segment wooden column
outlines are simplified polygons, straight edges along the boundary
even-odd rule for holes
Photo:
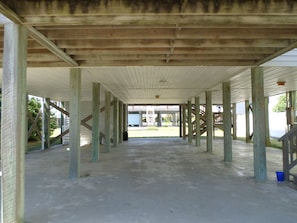
[[[265,104],[265,109],[264,107],[265,111],[265,145],[268,147],[272,146],[271,145],[270,138],[269,123],[269,98],[267,97],[264,98]]]
[[[71,68],[70,71],[70,105],[69,112],[70,124],[69,129],[70,129],[69,133],[69,137],[70,143],[69,142],[70,152],[69,175],[69,177],[72,179],[81,177],[80,176],[80,128],[81,106],[80,100],[81,96],[81,70],[78,68]]]
[[[99,129],[100,123],[100,83],[93,83],[92,90],[92,158],[91,156],[92,162],[95,162],[99,160],[100,152],[100,127]]]
[[[250,143],[251,142],[250,133],[250,105],[249,100],[245,100],[245,114],[246,130],[246,143]]]
[[[43,145],[43,149],[49,149],[50,147],[50,98],[45,98],[43,101],[43,127],[42,125],[43,133],[42,141]]]
[[[253,110],[253,134],[254,132],[253,138],[254,160],[254,175],[257,180],[266,180],[267,178],[266,158],[265,137],[265,121],[264,88],[263,67],[255,67],[251,69],[252,94]]]
[[[119,113],[119,105],[118,101],[119,102],[117,98],[115,97],[114,96],[113,103],[113,146],[116,147],[117,147],[118,143],[118,136],[119,132],[118,130],[119,122],[118,124],[119,117],[118,119]]]
[[[27,45],[27,32],[25,27],[13,23],[4,25],[4,43],[3,64],[2,87],[2,101],[1,124],[1,147],[2,175],[1,179],[2,185],[1,195],[2,203],[2,222],[24,222],[24,181],[25,171],[24,164],[25,160],[24,158],[26,143],[26,136],[27,132],[26,125],[27,120],[26,117],[26,67]]]
[[[207,91],[206,94],[206,116],[207,134],[207,152],[212,152],[213,148],[213,120],[212,103],[212,93],[211,91]]]
[[[110,152],[111,148],[110,139],[111,139],[110,134],[111,136],[110,130],[111,132],[111,105],[110,107],[111,99],[111,93],[107,91],[105,93],[105,148],[104,152]]]
[[[123,141],[123,103],[121,100],[119,103],[119,143],[122,143]]]
[[[183,135],[182,133],[183,137],[183,140],[186,140],[186,106],[184,103],[182,106],[182,129]]]
[[[200,132],[200,99],[199,97],[195,97],[195,117],[196,123],[195,121],[196,129],[196,135],[195,146],[200,146],[201,137]]]
[[[192,118],[192,105],[191,100],[189,100],[187,106],[188,114],[187,112],[188,118],[188,143],[191,144],[192,144],[193,133]]]
[[[232,127],[231,112],[231,97],[230,82],[224,82],[222,87],[223,93],[223,118],[224,138],[224,162],[231,162],[232,160],[232,136],[231,131]],[[235,106],[237,105],[232,105]],[[234,114],[234,109],[233,112]]]
[[[236,107],[236,103],[233,103],[232,106],[232,118],[233,122],[232,120],[233,126],[233,139],[236,140],[237,138],[237,114]]]

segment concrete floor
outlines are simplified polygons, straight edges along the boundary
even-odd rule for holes
[[[59,147],[47,151],[37,152],[26,155],[26,206],[25,217],[27,223],[94,223],[98,222],[109,223],[167,223],[204,222],[262,222],[296,222],[297,216],[297,191],[285,184],[276,182],[275,175],[275,170],[281,170],[281,155],[280,150],[267,148],[268,181],[258,182],[253,179],[253,163],[252,146],[239,141],[233,141],[234,159],[233,163],[223,163],[222,147],[223,141],[219,139],[214,140],[214,152],[210,154],[205,152],[205,141],[202,140],[202,147],[197,148],[178,138],[141,139],[137,138],[124,142],[107,154],[101,154],[101,163],[90,163],[90,146],[82,147],[82,173],[85,177],[75,180],[68,179],[68,153],[65,147]]]

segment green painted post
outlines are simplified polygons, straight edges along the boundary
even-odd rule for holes
[[[119,105],[118,101],[119,102],[117,98],[115,97],[114,96],[113,103],[113,146],[116,147],[117,147],[118,143],[118,137],[119,131],[118,133],[118,128],[119,122],[118,124],[119,117],[118,119],[119,113]]]
[[[50,147],[50,98],[45,98],[43,106],[43,125],[44,123],[43,130],[43,148],[45,149],[49,149]]]
[[[119,103],[119,143],[122,143],[123,141],[123,103],[121,100]]]
[[[206,116],[207,134],[207,152],[212,152],[213,150],[213,120],[212,103],[212,92],[210,91],[206,91]]]
[[[192,144],[193,133],[192,118],[192,104],[190,99],[188,102],[187,108],[188,112],[187,115],[188,113],[188,143],[191,144]]]
[[[249,100],[245,100],[245,115],[246,131],[246,143],[250,143],[251,142],[250,135],[250,105]]]
[[[111,128],[111,108],[110,104],[111,100],[111,93],[107,91],[105,93],[105,148],[104,152],[110,152],[111,148],[111,145],[110,141],[111,137],[110,138],[111,132],[110,134]]]
[[[267,178],[266,156],[265,139],[265,117],[264,88],[263,67],[253,67],[251,70],[252,95],[253,109],[253,130],[254,136],[253,134],[254,163],[254,175],[257,180],[266,180]]]
[[[182,123],[183,136],[183,140],[186,140],[186,106],[184,103],[182,106],[182,121],[183,125]]]
[[[81,96],[81,69],[77,68],[70,68],[70,106],[69,110],[70,118],[70,123],[69,130],[70,128],[69,136],[70,144],[69,142],[70,152],[69,174],[69,178],[72,179],[79,178],[80,176],[80,128],[81,106],[80,100]]]
[[[199,97],[195,97],[195,114],[196,124],[195,122],[196,128],[196,137],[195,146],[200,146],[201,142],[199,141],[201,141],[200,126],[200,99]]]
[[[267,97],[264,98],[265,104],[265,109],[264,107],[265,111],[265,145],[268,147],[272,146],[271,145],[270,138],[269,123],[269,98]]]
[[[232,136],[231,131],[232,127],[231,112],[231,97],[230,82],[224,82],[222,86],[223,94],[223,118],[224,138],[224,162],[232,162]]]
[[[100,123],[100,83],[93,83],[92,90],[92,162],[96,162],[99,160],[100,152],[100,127],[99,129]]]
[[[1,159],[2,163],[1,192],[2,222],[24,222],[24,186],[25,170],[24,166],[25,160],[25,150],[27,138],[27,134],[26,99],[26,66],[27,44],[27,29],[23,26],[11,23],[4,25],[4,41],[3,64],[2,87],[2,101],[1,124]]]

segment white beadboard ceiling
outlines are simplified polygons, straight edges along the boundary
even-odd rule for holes
[[[128,104],[179,104],[184,103],[196,96],[200,96],[201,103],[204,103],[204,92],[211,90],[213,93],[213,103],[219,104],[222,103],[222,88],[221,83],[227,81],[231,81],[231,88],[232,102],[240,102],[246,100],[251,100],[250,67],[226,67],[192,66],[188,67],[182,66],[178,67],[150,66],[133,66],[129,67],[112,67],[82,68],[82,100],[87,101],[92,99],[92,82],[100,82],[103,89],[111,91],[113,95]],[[69,93],[69,68],[28,68],[27,77],[27,85],[29,94],[52,98],[54,100],[67,101]],[[265,96],[270,96],[297,89],[297,68],[293,67],[277,67],[264,67],[265,92]],[[276,81],[286,81],[285,86],[278,86]],[[159,95],[159,99],[154,98]]]

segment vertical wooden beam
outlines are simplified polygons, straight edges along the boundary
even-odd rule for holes
[[[233,126],[233,139],[236,140],[237,138],[237,116],[236,103],[233,103],[232,106],[232,118],[233,122],[232,120]]]
[[[192,105],[191,100],[189,100],[187,106],[188,110],[187,108],[188,112],[187,114],[188,116],[188,143],[191,144],[192,144],[193,133],[192,118]]]
[[[200,146],[201,141],[200,128],[200,99],[199,97],[195,97],[195,116],[196,124],[195,122],[196,128],[195,126],[196,130],[196,135],[195,146]]]
[[[270,98],[266,97],[264,98],[265,108],[264,106],[265,117],[265,145],[268,147],[272,146],[271,145],[270,138],[269,123],[269,99]]]
[[[231,97],[230,82],[224,82],[222,86],[223,94],[223,118],[224,138],[224,162],[231,162],[232,160],[232,136],[231,131],[232,127],[231,112]],[[237,106],[235,105],[233,104],[233,106]],[[235,113],[234,111],[233,109],[233,113]]]
[[[105,94],[105,150],[103,151],[108,152],[110,152],[111,148],[111,142],[110,144],[111,136],[110,138],[111,132],[110,134],[111,128],[111,108],[110,104],[111,100],[111,92],[106,91]]]
[[[183,140],[186,140],[186,106],[184,103],[182,106],[182,124],[183,130],[182,128],[183,132]]]
[[[69,136],[70,144],[69,142],[70,152],[69,174],[69,178],[73,179],[75,178],[79,178],[80,176],[80,128],[81,106],[80,100],[81,96],[81,70],[78,68],[70,68],[70,106],[69,111],[70,117]]]
[[[45,149],[49,149],[50,147],[50,98],[47,98],[43,99],[43,117],[42,115],[43,121],[43,132],[42,136],[43,148]]]
[[[118,136],[119,132],[118,129],[119,123],[118,124],[119,117],[118,119],[119,113],[119,105],[118,101],[119,102],[117,98],[115,97],[114,96],[113,103],[113,146],[116,147],[117,147],[118,143]]]
[[[123,132],[124,130],[123,135],[123,139],[124,141],[128,140],[128,106],[127,104],[123,104]]]
[[[246,138],[245,136],[246,143],[250,143],[251,142],[250,133],[250,105],[249,100],[245,100],[245,115],[246,131]]]
[[[257,180],[266,180],[267,178],[266,158],[265,137],[265,126],[264,91],[263,67],[253,67],[251,70],[252,93],[253,111],[253,129],[254,137],[253,141],[254,157],[254,175]]]
[[[119,103],[119,143],[122,143],[123,141],[123,103],[121,100]]]
[[[2,222],[24,222],[24,184],[25,170],[24,166],[25,158],[24,159],[27,131],[26,126],[27,119],[26,118],[26,67],[27,45],[27,30],[22,25],[12,24],[4,24],[4,44],[3,65],[2,88],[2,103],[1,126],[1,149],[2,171],[2,175],[1,179],[2,183],[1,197],[2,203]]]
[[[179,105],[179,136],[182,137],[183,136],[182,127],[182,105]]]
[[[286,112],[287,118],[287,129],[288,131],[292,129],[296,120],[296,91],[290,91],[286,93],[286,100],[287,108]]]
[[[95,162],[99,160],[100,152],[100,106],[100,83],[93,83],[92,88],[92,158],[91,156],[92,162]]]
[[[213,120],[212,103],[212,92],[210,91],[206,91],[206,116],[207,134],[207,152],[212,152],[213,150]]]

